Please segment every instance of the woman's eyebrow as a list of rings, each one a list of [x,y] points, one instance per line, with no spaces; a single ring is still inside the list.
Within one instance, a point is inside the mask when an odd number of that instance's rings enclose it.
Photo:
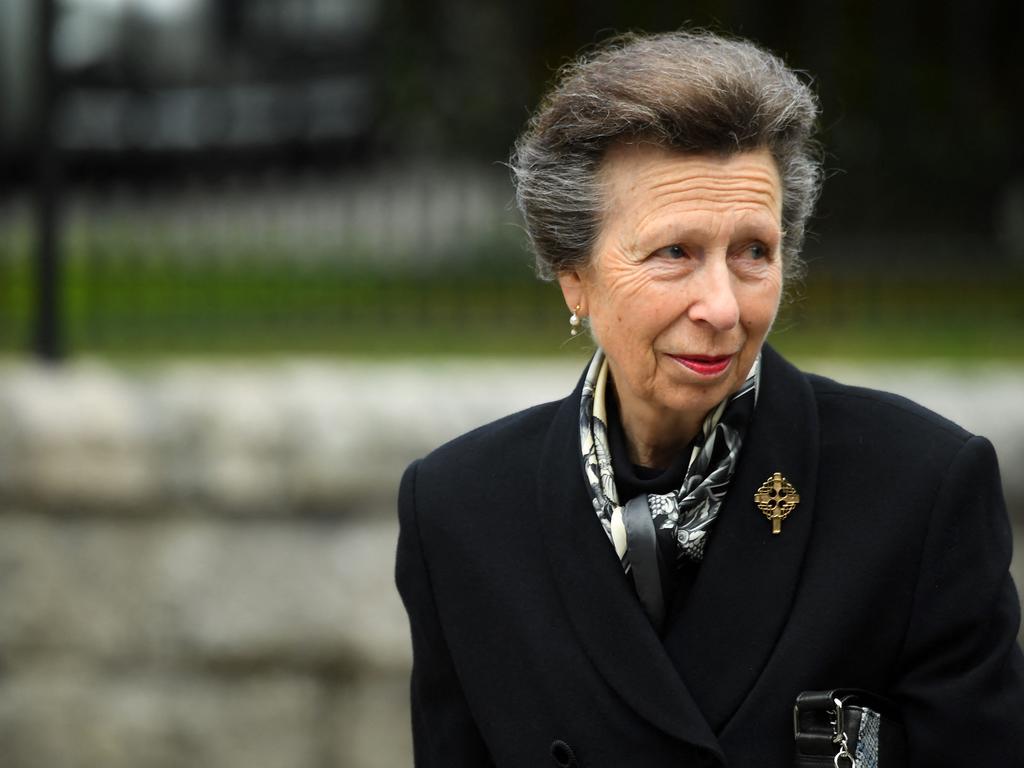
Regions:
[[[668,221],[637,230],[634,240],[637,245],[660,247],[671,245],[698,242],[716,234],[718,230],[716,226],[691,220],[689,221]],[[781,236],[781,226],[768,215],[753,212],[737,220],[732,230],[730,240],[756,238],[767,242],[780,240]]]

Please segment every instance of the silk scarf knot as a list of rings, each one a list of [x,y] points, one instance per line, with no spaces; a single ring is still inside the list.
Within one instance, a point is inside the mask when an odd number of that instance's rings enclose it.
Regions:
[[[658,543],[669,551],[676,551],[676,564],[681,557],[697,562],[702,559],[710,531],[722,505],[735,469],[742,443],[757,400],[760,378],[760,355],[755,361],[741,387],[721,402],[706,415],[692,448],[687,471],[680,488],[671,493],[646,495],[622,505],[616,486],[609,444],[606,406],[608,366],[603,350],[598,349],[588,367],[583,385],[580,409],[580,443],[584,473],[595,512],[627,574],[631,573],[630,535],[624,513],[626,507],[645,501]]]

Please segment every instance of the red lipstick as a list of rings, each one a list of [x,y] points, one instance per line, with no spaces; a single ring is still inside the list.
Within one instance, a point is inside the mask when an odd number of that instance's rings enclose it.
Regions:
[[[684,356],[680,355],[671,355],[672,358],[687,368],[702,376],[715,376],[725,371],[729,366],[734,356],[730,355],[717,356],[691,355]]]

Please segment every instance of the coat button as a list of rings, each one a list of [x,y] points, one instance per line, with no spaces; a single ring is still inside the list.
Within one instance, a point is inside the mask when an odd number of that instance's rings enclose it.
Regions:
[[[578,768],[578,763],[570,746],[562,740],[556,740],[551,743],[550,751],[555,763],[562,768]]]

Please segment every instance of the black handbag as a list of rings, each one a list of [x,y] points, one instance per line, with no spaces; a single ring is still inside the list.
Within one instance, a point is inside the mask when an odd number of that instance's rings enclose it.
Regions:
[[[907,764],[907,748],[905,731],[897,710],[889,700],[870,692],[856,689],[835,689],[824,691],[806,691],[798,695],[794,708],[794,731],[796,746],[795,768],[904,768]]]

